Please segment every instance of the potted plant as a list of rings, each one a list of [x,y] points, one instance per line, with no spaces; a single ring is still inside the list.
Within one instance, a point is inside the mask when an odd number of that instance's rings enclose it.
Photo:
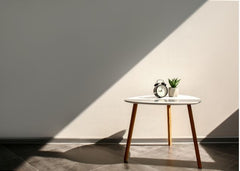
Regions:
[[[172,78],[174,79],[168,79],[169,83],[171,87],[169,87],[169,97],[177,97],[179,95],[179,91],[178,87],[177,87],[180,81],[180,79],[176,78]]]

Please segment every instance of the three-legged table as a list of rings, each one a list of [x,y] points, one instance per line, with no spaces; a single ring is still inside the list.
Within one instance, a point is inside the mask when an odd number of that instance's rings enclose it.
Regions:
[[[131,142],[134,124],[136,115],[137,109],[138,104],[159,105],[165,105],[167,106],[167,110],[168,130],[168,145],[170,146],[172,145],[171,128],[171,105],[187,105],[190,122],[195,150],[198,168],[202,168],[202,167],[199,150],[197,141],[197,137],[194,122],[193,116],[192,109],[191,105],[200,103],[201,101],[200,99],[192,96],[180,95],[177,97],[170,97],[158,98],[154,96],[150,95],[146,95],[148,96],[142,96],[132,97],[125,100],[125,102],[132,103],[133,103],[132,114],[129,129],[128,135],[126,148],[125,152],[124,161],[126,163],[128,162],[130,146]]]

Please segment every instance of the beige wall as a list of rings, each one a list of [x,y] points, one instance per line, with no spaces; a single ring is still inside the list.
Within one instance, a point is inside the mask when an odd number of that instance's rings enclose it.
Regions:
[[[110,136],[122,130],[128,129],[132,105],[124,102],[126,97],[151,94],[155,81],[160,78],[165,79],[175,77],[181,78],[180,93],[196,96],[202,98],[202,103],[193,106],[195,123],[198,136],[203,138],[210,134],[210,137],[238,137],[237,121],[233,119],[223,127],[218,127],[235,113],[238,117],[238,1],[203,1],[181,0],[171,1],[167,0],[159,1],[108,1],[104,0],[93,2],[85,0],[77,1],[26,1],[0,1],[0,77],[1,81],[0,88],[0,138],[25,138],[44,137],[67,138],[101,138]],[[166,106],[151,106],[141,105],[138,109],[133,138],[167,138]],[[186,138],[191,137],[189,121],[186,106],[173,106],[172,113],[173,138]]]
[[[161,43],[148,54],[144,58],[92,104],[58,134],[56,138],[98,138],[108,136],[117,132],[128,128],[130,118],[130,114],[132,105],[123,102],[123,99],[130,96],[135,96],[147,94],[152,94],[152,90],[154,81],[159,78],[165,79],[175,77],[181,78],[181,82],[179,86],[181,94],[187,94],[196,96],[202,98],[202,103],[198,105],[193,106],[196,128],[199,137],[205,137],[235,112],[238,108],[238,7],[237,2],[225,2],[215,1],[213,2],[207,2],[191,16]],[[134,138],[162,138],[167,137],[166,112],[166,107],[162,106],[151,106],[139,105],[134,134]],[[186,106],[174,106],[172,115],[173,133],[173,137],[178,138],[187,137],[191,137],[190,127]],[[229,124],[228,127],[223,129],[219,135],[210,137],[234,137],[238,136],[238,128],[233,124]]]

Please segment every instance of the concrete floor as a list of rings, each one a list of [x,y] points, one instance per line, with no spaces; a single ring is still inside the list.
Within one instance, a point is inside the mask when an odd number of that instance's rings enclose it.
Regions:
[[[49,170],[60,171],[65,170],[69,171],[73,170],[86,171],[119,171],[123,170],[140,171],[154,171],[161,170],[165,171],[168,170],[172,171],[174,170],[178,171],[185,170],[198,170],[194,150],[193,144],[175,144],[171,147],[164,145],[151,145],[147,146],[139,145],[132,145],[130,151],[131,151],[129,163],[124,165],[123,160],[125,146],[118,144],[109,145],[97,144],[88,145],[70,144],[48,144],[44,145],[24,144],[6,144],[4,145],[0,145],[0,170],[34,171],[37,170],[45,171]],[[238,144],[201,144],[199,148],[201,156],[203,168],[202,170],[226,170],[233,171],[238,170]]]

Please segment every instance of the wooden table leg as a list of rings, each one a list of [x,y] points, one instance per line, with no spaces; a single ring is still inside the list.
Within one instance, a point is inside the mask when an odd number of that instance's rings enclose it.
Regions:
[[[129,129],[128,135],[126,148],[125,151],[124,162],[126,163],[128,162],[129,154],[130,147],[132,136],[134,124],[137,110],[137,104],[133,104],[132,113],[130,124]]]
[[[172,133],[171,126],[171,105],[167,105],[167,114],[168,128],[168,145],[171,146],[172,144],[172,140],[171,131]]]
[[[187,105],[188,109],[189,116],[191,127],[193,139],[195,149],[195,153],[196,155],[198,168],[202,168],[201,160],[198,146],[196,133],[195,128],[193,116],[192,111],[191,105]]]

